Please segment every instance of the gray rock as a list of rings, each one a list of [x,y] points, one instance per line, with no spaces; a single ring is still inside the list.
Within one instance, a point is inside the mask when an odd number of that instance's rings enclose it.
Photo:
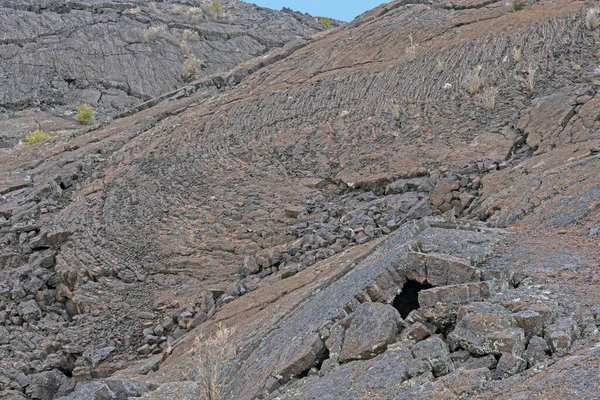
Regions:
[[[55,370],[43,372],[32,376],[29,386],[26,388],[26,392],[31,398],[39,400],[51,400],[63,396],[67,393],[71,392],[75,386],[74,380],[65,376],[61,371],[55,369]],[[89,397],[85,400],[93,398]]]
[[[527,366],[527,362],[521,358],[510,353],[503,353],[499,360],[494,374],[494,378],[499,379],[504,379],[519,373],[523,372]]]
[[[449,350],[447,345],[443,340],[438,337],[431,337],[414,345],[411,350],[413,355],[416,360],[422,360],[428,362],[431,366],[434,377],[440,377],[454,371],[455,368],[450,356]]]
[[[529,341],[527,348],[523,354],[524,361],[527,361],[529,367],[535,366],[535,364],[548,358],[548,354],[550,353],[550,349],[548,345],[544,339],[538,336],[533,336]]]
[[[86,362],[92,367],[96,367],[104,360],[109,357],[109,356],[115,349],[115,347],[110,346],[105,348],[97,349],[86,349],[83,353],[83,357]]]
[[[26,321],[38,320],[41,316],[41,311],[38,305],[35,300],[29,300],[18,305],[17,310],[22,319]]]
[[[67,396],[59,397],[58,400],[116,400],[117,398],[115,394],[109,387],[109,386],[103,383],[93,381],[83,385],[73,392]]]
[[[520,356],[525,348],[525,337],[523,329],[514,327],[514,320],[508,310],[499,305],[488,303],[473,303],[460,308],[458,312],[458,321],[454,330],[447,337],[454,347],[462,347],[475,355],[496,354],[507,352]]]
[[[486,368],[480,368],[467,370],[460,368],[441,378],[440,381],[444,386],[450,390],[460,399],[469,398],[487,389],[492,378],[490,370]]]
[[[400,315],[397,310],[390,305],[366,302],[359,305],[353,314],[348,317],[349,326],[345,332],[344,339],[340,354],[340,362],[345,362],[357,359],[365,359],[370,358],[385,350],[388,345],[396,341],[396,337],[398,333],[398,328],[402,321]]]

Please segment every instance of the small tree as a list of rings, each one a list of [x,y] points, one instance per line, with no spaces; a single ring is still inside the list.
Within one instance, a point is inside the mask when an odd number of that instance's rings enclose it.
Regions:
[[[77,109],[76,120],[83,124],[87,125],[91,125],[92,123],[92,118],[95,108],[86,104],[81,104],[81,105],[77,107]]]
[[[211,5],[207,6],[209,10],[214,13],[215,17],[217,19],[221,17],[223,12],[223,8],[221,4],[221,0],[213,0]]]
[[[225,379],[221,376],[223,369],[235,354],[235,349],[231,342],[234,330],[219,325],[217,332],[213,336],[209,337],[202,335],[196,338],[195,345],[191,351],[194,356],[195,365],[195,378],[198,383],[202,400],[221,400]]]

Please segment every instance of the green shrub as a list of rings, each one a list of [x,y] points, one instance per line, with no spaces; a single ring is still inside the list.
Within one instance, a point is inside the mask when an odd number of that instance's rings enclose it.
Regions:
[[[45,132],[40,129],[37,129],[25,137],[24,144],[28,146],[38,143],[42,142],[51,138],[51,136]]]
[[[220,18],[223,12],[223,8],[221,4],[221,0],[213,0],[211,5],[208,6],[209,11],[213,12],[214,13],[216,18]]]
[[[86,104],[81,104],[81,105],[77,107],[77,109],[76,120],[86,125],[91,125],[92,123],[92,118],[95,108]]]
[[[333,28],[332,18],[322,17],[320,17],[319,20],[320,23],[324,28],[329,29]]]

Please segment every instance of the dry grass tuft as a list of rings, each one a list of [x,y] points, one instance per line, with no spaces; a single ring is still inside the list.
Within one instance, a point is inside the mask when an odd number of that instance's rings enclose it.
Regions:
[[[600,24],[600,20],[599,16],[600,12],[600,8],[596,7],[592,7],[594,8],[591,8],[586,11],[585,20],[586,25],[587,29],[594,31]]]
[[[410,33],[409,38],[411,44],[410,45],[406,47],[405,51],[410,60],[413,60],[417,55],[419,49],[419,45],[416,43],[414,41],[412,34],[411,35]]]
[[[438,56],[436,59],[436,69],[438,74],[440,74],[444,72],[445,70],[445,64],[443,60]]]
[[[513,49],[512,54],[512,58],[516,65],[517,64],[520,62],[520,61],[522,57],[522,50],[518,47],[515,46]]]
[[[202,335],[196,338],[195,345],[191,351],[195,361],[195,369],[193,372],[199,387],[202,400],[222,400],[223,387],[226,382],[222,375],[222,370],[235,354],[235,349],[232,342],[232,338],[235,331],[219,325],[217,332],[212,337],[207,337]]]
[[[463,81],[463,88],[473,97],[479,90],[482,84],[482,80],[480,74],[483,66],[479,65],[472,69],[465,77]]]
[[[483,91],[481,97],[482,104],[488,109],[493,111],[495,109],[496,103],[496,97],[497,97],[499,93],[499,89],[497,87],[493,87],[489,86],[491,87],[486,87]]]
[[[533,92],[535,85],[535,76],[537,72],[537,67],[532,64],[531,63],[528,67],[527,71],[528,75],[527,82],[527,88],[528,90]]]

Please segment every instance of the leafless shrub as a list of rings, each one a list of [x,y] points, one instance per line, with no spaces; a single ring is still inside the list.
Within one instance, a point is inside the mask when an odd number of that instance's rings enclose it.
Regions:
[[[445,64],[443,60],[438,56],[436,59],[436,68],[439,75],[445,71]]]
[[[407,46],[405,51],[407,55],[411,60],[415,58],[418,52],[419,46],[416,42],[415,44],[412,34],[411,35],[410,33],[409,38],[411,45]]]
[[[174,6],[169,10],[173,13],[178,14],[183,14],[187,13],[189,7],[186,6],[181,4],[172,5]]]
[[[145,44],[146,43],[148,43],[163,34],[165,27],[162,25],[158,26],[154,26],[150,27],[145,30],[143,36]]]
[[[588,9],[586,12],[585,19],[586,27],[590,30],[595,30],[600,24],[600,20],[599,16],[600,12],[600,8],[596,7],[595,7]]]
[[[222,375],[222,370],[235,354],[235,349],[231,341],[234,333],[234,329],[229,329],[220,325],[217,331],[214,335],[209,337],[202,335],[195,339],[195,347],[191,350],[195,364],[194,376],[199,386],[200,396],[202,400],[222,400],[223,387],[226,382]]]
[[[496,97],[498,96],[499,92],[498,88],[490,86],[491,87],[486,87],[483,91],[481,96],[481,100],[483,105],[490,110],[494,111],[496,104]]]
[[[202,14],[202,8],[198,7],[190,7],[187,11],[188,19],[189,17],[190,22],[195,23],[199,22],[200,14]]]
[[[510,10],[514,12],[524,9],[527,4],[527,0],[509,0],[506,4],[509,9]]]
[[[528,90],[533,91],[535,86],[535,76],[537,72],[537,68],[535,65],[531,64],[528,67],[527,71],[528,75],[527,80],[527,86]]]
[[[198,32],[193,31],[189,29],[185,29],[183,32],[182,37],[182,39],[188,42],[194,42],[199,41],[199,36]]]
[[[482,66],[478,65],[469,72],[465,77],[463,81],[463,88],[473,97],[479,90],[482,84],[482,80],[480,74],[481,74]]]
[[[515,46],[513,49],[512,54],[512,58],[516,65],[517,64],[520,62],[520,61],[522,57],[522,50],[518,47]]]
[[[180,49],[181,53],[184,58],[188,58],[190,55],[190,50],[188,46],[188,42],[186,40],[182,40],[180,43]]]
[[[196,56],[190,55],[184,63],[183,66],[183,78],[186,82],[193,79],[201,72],[205,65],[203,61],[199,60]]]

